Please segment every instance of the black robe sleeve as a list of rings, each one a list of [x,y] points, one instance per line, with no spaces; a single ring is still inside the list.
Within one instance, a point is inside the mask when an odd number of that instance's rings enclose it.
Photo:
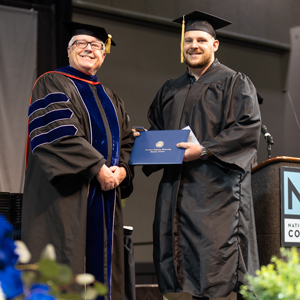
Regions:
[[[252,82],[248,77],[241,73],[237,73],[231,80],[226,81],[224,89],[224,105],[222,130],[214,137],[205,139],[201,144],[205,147],[217,158],[216,163],[220,163],[221,166],[225,167],[237,172],[244,173],[249,167],[257,150],[260,133],[261,123],[260,112],[257,99],[257,92]]]

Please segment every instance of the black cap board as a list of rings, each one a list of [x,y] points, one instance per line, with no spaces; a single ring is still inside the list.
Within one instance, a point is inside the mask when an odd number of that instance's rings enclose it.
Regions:
[[[181,24],[183,24],[183,20],[185,23],[185,32],[188,31],[193,31],[198,30],[207,32],[215,38],[216,38],[216,35],[215,30],[222,28],[231,24],[231,22],[213,15],[199,11],[194,11],[190,13],[174,20],[173,21],[173,22]]]
[[[82,35],[80,34],[88,35],[92,36],[104,42],[105,43],[107,43],[107,40],[112,38],[111,37],[111,36],[107,34],[106,30],[104,28],[92,25],[79,23],[75,22],[62,22],[70,36],[72,37],[76,35]],[[111,40],[111,45],[116,46],[115,41]]]

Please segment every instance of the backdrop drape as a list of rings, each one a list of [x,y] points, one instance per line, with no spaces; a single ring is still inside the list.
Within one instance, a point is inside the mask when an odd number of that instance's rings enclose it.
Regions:
[[[27,129],[27,113],[31,90],[37,75],[37,19],[38,15],[37,11],[32,10],[28,10],[0,5],[0,64],[1,68],[0,77],[0,192],[8,192],[19,193],[23,191],[24,173],[24,163]]]

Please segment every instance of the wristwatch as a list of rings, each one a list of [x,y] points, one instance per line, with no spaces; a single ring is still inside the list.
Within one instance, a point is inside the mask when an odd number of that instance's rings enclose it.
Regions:
[[[199,158],[202,160],[207,160],[209,156],[209,155],[205,147],[202,147],[201,153]]]

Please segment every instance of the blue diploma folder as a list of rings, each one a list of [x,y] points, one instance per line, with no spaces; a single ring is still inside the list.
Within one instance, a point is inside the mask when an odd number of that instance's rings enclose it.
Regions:
[[[176,147],[176,144],[180,142],[187,142],[191,130],[159,130],[157,131],[144,131],[140,132],[140,136],[136,137],[132,151],[130,159],[129,164],[134,165],[146,165],[169,164],[182,164],[185,149]]]

